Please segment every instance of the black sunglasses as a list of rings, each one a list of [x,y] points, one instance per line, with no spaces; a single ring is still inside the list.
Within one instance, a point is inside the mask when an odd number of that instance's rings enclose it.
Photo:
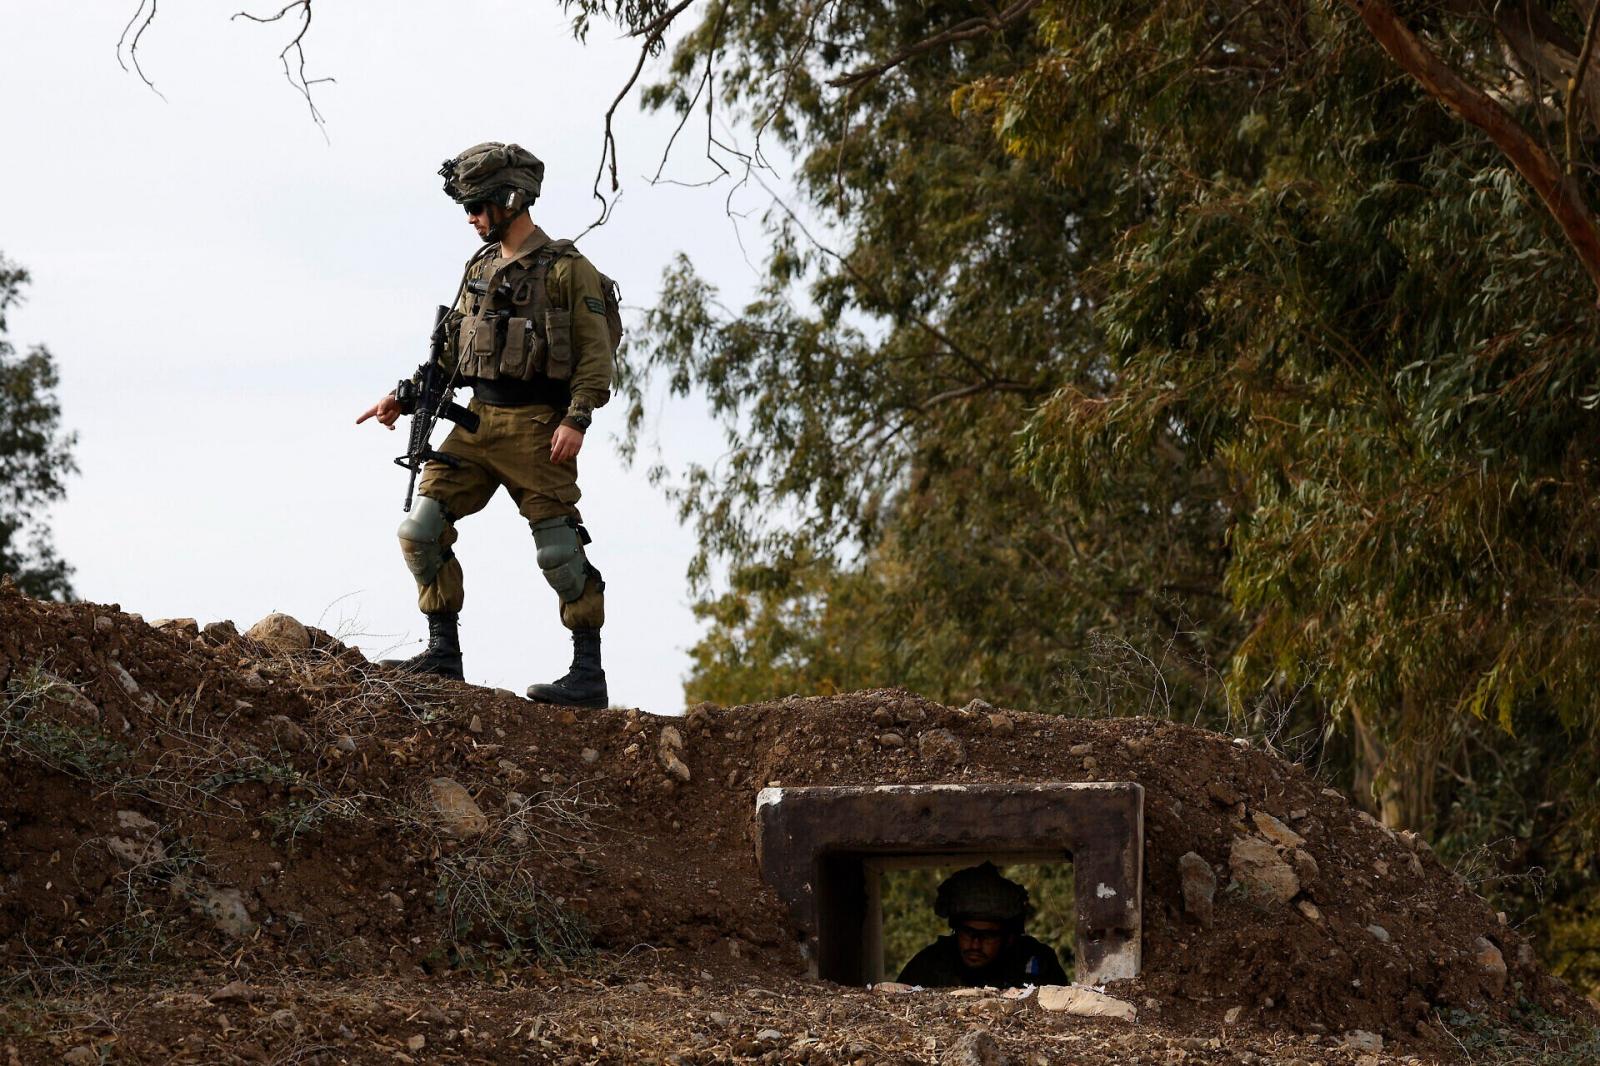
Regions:
[[[477,215],[486,212],[489,206],[488,201],[482,200],[476,200],[467,202],[463,205],[467,215]]]
[[[954,931],[973,940],[990,941],[1000,941],[1006,937],[1007,931],[1003,929],[994,930],[984,929],[977,929],[965,924],[956,925]]]

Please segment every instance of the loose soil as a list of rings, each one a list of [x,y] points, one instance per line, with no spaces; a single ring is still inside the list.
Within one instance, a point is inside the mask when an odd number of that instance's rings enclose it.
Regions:
[[[723,708],[705,704],[674,720],[623,709],[576,713],[470,685],[401,676],[313,629],[308,650],[274,651],[220,627],[153,626],[113,605],[40,603],[0,586],[0,979],[0,1062],[939,1062],[968,1029],[985,1028],[1015,1063],[1448,1062],[1481,1041],[1531,1052],[1558,1031],[1595,1032],[1590,1008],[1544,972],[1530,946],[1419,841],[1384,829],[1302,767],[1244,741],[1156,719],[1085,720],[937,704],[896,689]],[[932,992],[888,995],[809,982],[787,915],[763,884],[755,861],[755,793],[765,785],[1132,780],[1146,789],[1143,974],[1106,990],[1139,1006],[1136,1025],[1047,1014],[1032,1001]],[[1232,842],[1260,832],[1255,815],[1267,813],[1304,838],[1301,894],[1284,903],[1228,883]],[[1185,912],[1178,859],[1193,850],[1219,874],[1211,926]],[[472,798],[452,819],[438,810],[447,777]],[[919,736],[948,729],[963,753],[941,744],[920,755]],[[1382,1053],[1346,1045],[1356,1030],[1384,1037]],[[1479,961],[1486,941],[1504,958],[1504,976]],[[1571,1045],[1543,1062],[1585,1061]]]

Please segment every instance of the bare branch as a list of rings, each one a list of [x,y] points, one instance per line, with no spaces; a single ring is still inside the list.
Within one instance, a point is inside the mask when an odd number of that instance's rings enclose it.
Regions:
[[[128,43],[128,62],[132,64],[132,69],[149,89],[165,101],[165,97],[143,71],[137,56],[137,48],[144,33],[153,21],[157,12],[157,0],[140,0],[139,6],[125,27],[117,43],[116,52],[119,65],[125,71],[130,71],[130,66],[123,61],[122,52],[124,43]],[[133,30],[137,21],[138,27],[134,32],[131,42],[128,41],[129,30]]]
[[[1600,293],[1600,226],[1574,181],[1564,173],[1552,154],[1541,147],[1501,104],[1467,81],[1434,53],[1403,23],[1386,0],[1344,0],[1354,9],[1386,52],[1431,95],[1468,122],[1482,130],[1536,191]]]
[[[1581,87],[1595,47],[1597,28],[1600,28],[1600,3],[1596,3],[1590,11],[1585,34],[1575,69],[1568,83],[1565,118],[1566,162],[1566,173],[1570,176],[1574,174],[1578,134],[1577,124]]]
[[[271,16],[259,16],[243,11],[234,14],[230,20],[244,19],[261,24],[280,21],[292,10],[299,8],[301,12],[299,28],[295,35],[279,54],[286,79],[296,91],[304,97],[313,120],[323,131],[326,139],[325,120],[315,104],[310,87],[315,84],[335,82],[333,77],[306,78],[306,60],[303,44],[310,27],[312,16],[312,0],[292,0]],[[289,56],[292,51],[296,58],[295,66],[291,68]]]
[[[945,45],[994,33],[1025,16],[1038,4],[1041,0],[1017,0],[1010,7],[988,16],[974,17],[909,47],[881,62],[831,79],[828,84],[834,87],[854,87],[876,79],[917,56]]]

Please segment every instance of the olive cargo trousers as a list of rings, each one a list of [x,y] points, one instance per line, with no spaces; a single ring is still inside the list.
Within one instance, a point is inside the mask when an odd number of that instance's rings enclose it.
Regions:
[[[419,609],[427,614],[460,612],[464,602],[463,570],[451,549],[457,538],[456,521],[483,509],[502,485],[529,524],[560,516],[579,520],[576,458],[559,464],[550,459],[551,438],[560,421],[559,411],[546,405],[498,406],[471,401],[468,408],[479,415],[480,425],[476,434],[456,425],[438,450],[461,460],[456,468],[433,461],[424,468],[417,494],[434,499],[444,508],[448,520],[439,542],[447,560],[431,582],[419,584]],[[603,582],[591,572],[580,598],[561,605],[561,620],[568,629],[599,629],[604,623]]]

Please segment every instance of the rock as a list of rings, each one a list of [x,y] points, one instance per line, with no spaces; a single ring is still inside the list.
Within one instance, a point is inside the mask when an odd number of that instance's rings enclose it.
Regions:
[[[305,626],[290,615],[274,612],[268,614],[248,629],[245,634],[246,639],[256,643],[273,653],[282,654],[308,650],[311,646],[311,637]]]
[[[1012,736],[1015,732],[1015,721],[1011,716],[1002,712],[995,712],[988,716],[989,730],[997,736]]]
[[[1076,757],[1081,757],[1090,754],[1093,750],[1093,744],[1089,743],[1080,743],[1072,745],[1069,749],[1069,753]]]
[[[1296,849],[1291,857],[1291,861],[1303,889],[1307,888],[1316,882],[1319,876],[1320,870],[1314,858],[1305,849]]]
[[[1484,983],[1492,995],[1497,997],[1503,994],[1507,983],[1507,968],[1502,953],[1498,947],[1486,938],[1479,936],[1474,943],[1474,961],[1484,976]]]
[[[873,985],[870,990],[876,994],[895,994],[912,992],[915,986],[893,981],[883,981]]]
[[[116,626],[115,621],[109,616],[101,615],[95,617],[93,624],[94,631],[98,634],[108,634],[115,630]]]
[[[888,748],[902,748],[905,744],[904,738],[900,734],[891,732],[881,734],[877,737],[877,741],[880,746]]]
[[[927,714],[923,707],[916,700],[902,700],[895,707],[895,721],[904,724],[919,724],[926,720]]]
[[[1237,1024],[1244,1010],[1243,1006],[1234,1006],[1225,1012],[1224,1019],[1224,1023],[1230,1025]]]
[[[758,1041],[769,1042],[775,1042],[783,1040],[783,1035],[780,1031],[769,1028],[758,1031],[754,1036]]]
[[[1179,865],[1185,912],[1195,918],[1205,929],[1212,926],[1214,896],[1216,888],[1216,874],[1210,864],[1196,852],[1191,851],[1180,857]]]
[[[1318,907],[1308,900],[1301,899],[1296,905],[1300,913],[1310,921],[1320,923],[1322,919],[1321,913]]]
[[[116,815],[120,828],[129,829],[142,833],[154,833],[158,828],[157,823],[137,811],[131,810],[117,810]]]
[[[1207,783],[1206,790],[1207,796],[1216,804],[1223,807],[1231,807],[1240,802],[1240,796],[1233,788],[1221,781],[1213,779]]]
[[[156,620],[151,624],[154,628],[191,639],[197,638],[199,634],[199,627],[197,621],[193,618],[172,618]]]
[[[1344,1034],[1343,1042],[1346,1047],[1356,1051],[1375,1052],[1381,1052],[1384,1044],[1383,1037],[1379,1034],[1365,1030],[1355,1029]]]
[[[1297,875],[1267,840],[1256,836],[1239,836],[1234,839],[1230,850],[1229,863],[1234,881],[1253,895],[1285,904],[1299,892],[1300,884]]]
[[[140,692],[139,685],[127,670],[117,660],[112,660],[106,665],[109,671],[128,695],[135,696]]]
[[[425,1035],[421,1034],[415,1034],[407,1039],[406,1045],[409,1051],[416,1052],[421,1050],[426,1046],[427,1042]]]
[[[1282,822],[1272,815],[1262,811],[1254,811],[1251,818],[1260,833],[1274,843],[1286,848],[1298,848],[1305,842],[1303,837],[1291,830]]]
[[[599,758],[599,752],[595,749],[586,747],[581,750],[580,757],[585,764],[593,764],[597,762]]]
[[[483,726],[479,715],[473,714],[467,726],[469,732],[480,735],[483,731]]]
[[[268,718],[268,724],[276,740],[281,747],[293,751],[304,751],[309,745],[309,738],[302,728],[285,715],[275,715]]]
[[[67,1066],[98,1066],[102,1060],[97,1051],[91,1045],[79,1045],[71,1049],[64,1054],[61,1061]]]
[[[221,888],[210,885],[202,885],[191,898],[191,907],[200,915],[212,923],[219,931],[232,938],[242,939],[255,933],[256,925],[244,903],[241,890],[236,887]]]
[[[992,715],[995,709],[991,704],[979,698],[975,698],[962,708],[963,713],[969,715]]]
[[[874,724],[881,727],[886,727],[894,724],[894,715],[886,708],[880,706],[872,711],[871,715],[871,719]]]
[[[967,755],[964,745],[949,729],[939,728],[923,732],[918,739],[918,750],[921,757],[929,762],[940,763],[952,766],[958,766],[966,763]]]
[[[1375,924],[1370,924],[1366,927],[1366,931],[1376,940],[1381,943],[1389,943],[1391,939],[1389,932],[1383,926]]]
[[[448,776],[430,780],[428,788],[430,801],[443,833],[448,836],[465,839],[480,835],[487,829],[488,821],[482,810],[464,786]]]
[[[201,629],[202,636],[209,642],[219,645],[239,639],[239,634],[237,628],[231,620],[221,620],[208,623]]]
[[[161,841],[153,838],[145,839],[131,839],[113,836],[106,839],[107,849],[119,860],[131,868],[157,863],[165,859],[165,849]]]
[[[1010,1066],[1011,1060],[1004,1052],[993,1035],[985,1029],[975,1029],[956,1040],[939,1060],[940,1066]]]
[[[660,753],[660,760],[665,770],[670,777],[685,783],[691,781],[691,773],[689,768],[676,752],[663,748]]]
[[[242,981],[236,979],[210,994],[207,998],[211,1003],[246,1002],[252,1002],[260,998],[260,993]]]
[[[1135,1021],[1137,1011],[1133,1004],[1085,987],[1073,985],[1047,985],[1038,989],[1038,1002],[1041,1009],[1054,1012],[1061,1012],[1084,1017],[1107,1017]]]
[[[684,749],[684,740],[679,730],[675,726],[667,725],[661,731],[659,739],[660,750],[680,752]]]
[[[339,751],[347,753],[354,753],[357,749],[358,745],[354,737],[347,735],[340,735],[335,742],[335,746]]]

